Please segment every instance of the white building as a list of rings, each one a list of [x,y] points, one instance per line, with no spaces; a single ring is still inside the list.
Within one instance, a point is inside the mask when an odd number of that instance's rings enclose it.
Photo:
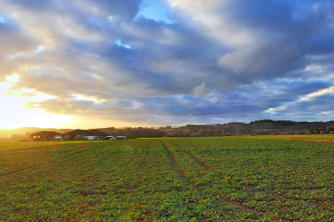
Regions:
[[[117,136],[116,139],[127,139],[127,137],[125,136]]]
[[[54,135],[54,140],[58,140],[61,141],[63,139],[61,135],[56,135],[55,137]]]
[[[87,140],[98,140],[101,138],[98,136],[85,136],[84,138]]]
[[[106,136],[105,139],[110,140],[115,140],[116,139],[115,136],[109,135],[110,136]]]

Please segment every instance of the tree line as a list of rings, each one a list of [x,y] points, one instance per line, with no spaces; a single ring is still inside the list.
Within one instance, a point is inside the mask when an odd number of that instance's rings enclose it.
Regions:
[[[123,135],[132,138],[163,137],[194,137],[217,136],[248,135],[277,135],[310,134],[334,134],[334,121],[322,122],[300,122],[281,120],[268,120],[258,120],[247,123],[240,122],[236,122],[221,124],[199,125],[190,125],[174,127],[170,126],[160,127],[138,127],[116,128],[113,127],[97,129],[109,135]],[[29,129],[13,131],[12,135],[0,136],[0,138],[15,139],[24,140],[29,138],[31,133],[41,131],[40,127]],[[49,130],[61,133],[65,133],[71,131],[71,129],[50,129]]]

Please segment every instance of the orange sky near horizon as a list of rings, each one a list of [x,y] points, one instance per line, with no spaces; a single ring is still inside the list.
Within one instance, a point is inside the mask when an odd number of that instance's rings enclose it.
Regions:
[[[32,89],[23,89],[23,91],[28,91],[32,92],[32,96],[25,96],[21,95],[22,91],[18,92],[12,91],[11,88],[19,81],[20,77],[18,74],[13,74],[6,76],[5,81],[0,82],[0,99],[3,105],[0,111],[0,128],[7,128],[30,127],[44,127],[42,128],[51,127],[61,127],[65,124],[70,122],[72,118],[71,116],[55,114],[48,113],[43,110],[37,108],[30,108],[26,106],[27,103],[37,101],[42,101],[51,97],[42,93],[37,93]]]
[[[115,127],[138,126],[138,125],[128,122],[115,120],[103,119],[96,117],[85,117],[52,113],[47,112],[39,107],[33,107],[26,105],[30,102],[40,102],[54,97],[50,95],[47,95],[41,92],[37,92],[33,89],[21,89],[20,91],[12,90],[16,83],[20,80],[20,76],[17,74],[7,75],[4,81],[0,82],[0,100],[3,104],[0,110],[0,128],[5,129],[12,129],[22,127],[58,128],[85,128],[83,129],[92,128]]]

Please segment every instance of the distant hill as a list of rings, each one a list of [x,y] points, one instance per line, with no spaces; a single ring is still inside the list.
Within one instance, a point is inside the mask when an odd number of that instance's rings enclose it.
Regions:
[[[257,120],[249,123],[237,122],[222,124],[196,125],[189,125],[177,127],[169,127],[171,126],[156,128],[131,128],[119,129],[111,127],[111,128],[98,129],[110,135],[123,135],[134,138],[143,137],[177,137],[200,136],[218,136],[241,135],[260,135],[283,134],[311,134],[334,133],[334,121],[324,122],[297,122],[286,120],[277,121],[271,120]]]
[[[189,125],[177,127],[173,127],[169,126],[157,128],[145,128],[141,127],[131,128],[132,127],[124,128],[116,128],[115,127],[94,129],[100,131],[108,135],[116,135],[114,136],[123,135],[132,138],[155,137],[177,137],[200,136],[218,136],[241,135],[261,135],[284,134],[311,134],[334,133],[334,121],[322,122],[297,122],[286,120],[281,120],[277,121],[273,120],[258,120],[247,123],[239,122],[235,122],[223,124],[197,125]],[[28,127],[20,128],[9,130],[0,129],[0,138],[4,138],[25,139],[30,138],[30,134],[42,131],[51,131],[64,134],[73,131],[72,129],[51,129]]]

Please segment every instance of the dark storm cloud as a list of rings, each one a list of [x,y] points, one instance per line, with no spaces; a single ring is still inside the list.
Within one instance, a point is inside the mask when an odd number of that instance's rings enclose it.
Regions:
[[[332,11],[328,9],[333,7],[334,3],[327,1],[286,1],[276,0],[272,1],[257,0],[253,1],[232,1],[222,9],[223,13],[222,19],[226,19],[230,22],[245,30],[254,38],[254,42],[250,45],[238,48],[222,57],[221,62],[222,66],[227,68],[234,72],[248,74],[252,75],[250,81],[257,79],[270,79],[278,77],[285,77],[292,71],[305,68],[311,62],[306,56],[312,54],[316,54],[329,53],[333,52],[332,44],[333,26]]]
[[[334,44],[334,3],[327,1],[308,0],[302,1],[274,0],[270,1],[262,0],[247,1],[243,0],[225,1],[212,0],[201,2],[171,0],[165,2],[175,23],[151,20],[146,17],[138,17],[141,1],[137,0],[108,1],[104,0],[72,2],[64,1],[15,0],[0,2],[0,40],[4,43],[0,47],[0,76],[17,73],[22,77],[13,89],[32,88],[57,98],[33,104],[50,111],[76,115],[97,116],[122,120],[145,121],[156,124],[227,121],[235,120],[245,121],[261,118],[296,118],[300,112],[317,108],[317,115],[313,118],[321,118],[329,113],[332,107],[319,103],[329,97],[317,97],[309,101],[300,101],[303,97],[334,85],[333,66]]]

